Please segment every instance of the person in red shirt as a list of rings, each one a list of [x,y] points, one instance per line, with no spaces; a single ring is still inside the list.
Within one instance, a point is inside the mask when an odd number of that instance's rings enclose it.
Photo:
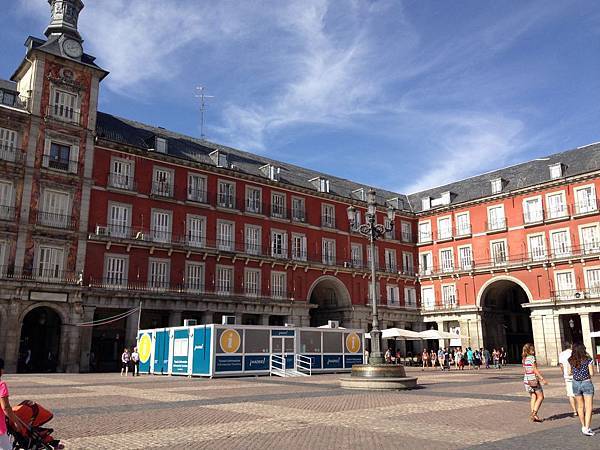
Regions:
[[[7,433],[6,418],[7,416],[11,422],[15,424],[16,427],[21,427],[9,403],[9,392],[6,383],[1,378],[4,372],[4,360],[0,359],[0,450],[12,450],[13,448]]]

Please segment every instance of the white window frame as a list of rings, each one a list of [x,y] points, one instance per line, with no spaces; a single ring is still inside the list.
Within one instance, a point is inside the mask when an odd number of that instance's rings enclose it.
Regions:
[[[306,222],[306,203],[305,198],[296,196],[292,196],[291,202],[292,208],[292,220],[299,222]],[[294,202],[299,202],[301,206],[301,210],[294,206]]]
[[[554,258],[568,257],[572,255],[572,247],[571,232],[570,228],[561,228],[549,230],[549,240],[553,259]],[[560,233],[566,233],[566,243],[562,249],[556,249],[555,246],[554,236]]]
[[[285,219],[286,217],[286,203],[287,197],[285,193],[281,192],[271,191],[271,217]]]
[[[541,194],[540,195],[524,198],[522,202],[524,224],[538,223],[543,221],[544,217],[544,206]],[[538,204],[537,209],[533,212],[529,210],[528,204],[534,201]]]
[[[0,127],[0,160],[15,162],[18,149],[19,139],[19,133],[18,131],[2,127]]]
[[[193,261],[186,261],[185,266],[185,287],[186,291],[191,292],[199,293],[204,292],[205,288],[205,264],[201,262]],[[190,273],[192,268],[197,272],[192,278]]]
[[[545,216],[547,220],[554,220],[563,219],[569,217],[569,213],[568,208],[566,197],[566,192],[567,191],[563,190],[556,191],[545,193]],[[550,198],[556,196],[560,196],[562,200],[560,207],[555,211],[551,203]]]
[[[414,255],[412,252],[402,251],[402,269],[404,273],[409,275],[414,274]]]
[[[419,255],[419,274],[422,275],[429,275],[433,274],[433,252],[431,251],[427,251],[425,252],[420,252]],[[429,267],[423,268],[423,264],[422,264],[424,255],[429,263]]]
[[[398,268],[397,253],[395,249],[385,248],[384,251],[385,271],[389,273],[398,273]]]
[[[107,222],[107,226],[110,236],[120,238],[129,238],[133,236],[131,230],[133,206],[130,204],[108,201]],[[121,220],[115,222],[113,216],[113,207],[120,211],[126,211],[125,221],[121,216]]]
[[[401,238],[402,242],[412,242],[412,226],[411,222],[401,221]]]
[[[169,288],[170,282],[171,261],[169,259],[161,258],[149,258],[148,263],[148,287],[152,289],[159,290],[164,290]],[[165,279],[153,279],[153,271],[152,269],[153,265],[157,268],[159,264],[165,267]]]
[[[471,270],[474,266],[473,255],[472,244],[462,245],[457,247],[458,262],[460,270]],[[461,250],[468,250],[469,256],[470,257],[466,258],[462,254]]]
[[[14,216],[15,191],[13,182],[10,180],[6,180],[2,179],[0,182],[0,219],[5,220],[12,220]]]
[[[172,197],[174,193],[174,176],[175,172],[173,169],[162,166],[154,165],[152,175],[152,194],[157,196],[166,197]],[[164,177],[161,175],[165,175]]]
[[[287,298],[287,273],[279,271],[272,271],[270,276],[271,282],[270,291],[271,289],[271,297],[277,299],[283,299]]]
[[[129,255],[110,253],[106,253],[104,256],[103,285],[110,287],[127,287],[128,283]],[[111,264],[111,260],[122,260],[122,271],[120,275],[113,271],[115,264]]]
[[[388,306],[395,307],[400,307],[400,290],[398,285],[390,284],[386,284],[386,294],[387,302]]]
[[[436,302],[435,291],[435,287],[432,285],[428,285],[426,286],[421,286],[421,290],[422,308],[424,310],[430,311],[435,309]],[[431,292],[431,296],[427,295],[426,296],[426,292]]]
[[[256,186],[246,185],[245,192],[245,211],[250,213],[257,214],[262,214],[262,189]],[[257,194],[257,197],[254,196]]]
[[[362,268],[364,264],[363,245],[359,243],[351,242],[351,262],[352,266],[358,268]]]
[[[450,273],[455,270],[454,249],[451,247],[447,247],[445,248],[439,249],[439,255],[438,253],[439,261],[440,271],[444,273]],[[443,254],[448,254],[449,252],[450,258],[444,258]]]
[[[452,216],[450,215],[437,218],[437,225],[438,237],[437,235],[438,240],[445,240],[453,238],[452,227]],[[448,225],[443,230],[441,224],[447,221]]]
[[[172,239],[173,216],[173,212],[169,210],[165,210],[156,208],[151,208],[151,236],[153,242],[164,243],[170,243]],[[157,228],[157,220],[154,218],[159,214],[163,217],[168,217],[168,223],[166,227],[162,224]]]
[[[443,284],[441,286],[442,305],[446,308],[452,308],[457,306],[458,304],[457,292],[455,283],[449,283]]]
[[[71,221],[72,195],[70,192],[57,190],[58,189],[43,188],[41,199],[41,209],[38,205],[38,211],[40,213],[40,223],[43,225],[59,228],[69,228]],[[49,195],[55,195],[55,201],[62,197],[62,200],[54,205],[54,210],[50,211],[48,203],[50,203]]]
[[[221,219],[217,219],[216,224],[216,231],[217,249],[224,251],[234,251],[235,247],[235,222]],[[231,233],[230,236],[223,236],[222,230],[225,230],[220,226],[230,226]]]
[[[591,183],[593,184],[589,184],[578,186],[573,188],[573,193],[575,210],[575,214],[583,214],[594,213],[598,211],[598,204],[596,192],[595,184]],[[587,189],[591,190],[591,194],[589,198],[584,202],[580,202],[578,198],[579,192],[589,190]]]
[[[555,293],[556,297],[560,300],[570,300],[575,298],[575,294],[577,291],[577,282],[574,269],[568,269],[566,270],[556,270],[554,273],[554,279]],[[571,286],[559,286],[559,276],[564,274],[570,274],[571,282]]]
[[[325,265],[336,265],[336,239],[322,238],[322,263]]]
[[[546,238],[545,233],[537,233],[527,234],[526,238],[528,250],[529,258],[534,261],[543,261],[547,259],[547,249]],[[532,247],[532,239],[538,239],[541,238],[542,245],[541,248],[536,248],[538,249]]]
[[[253,268],[246,267],[244,270],[244,291],[245,295],[252,297],[257,297],[261,296],[261,284],[262,272],[260,268]]]
[[[109,186],[113,188],[127,190],[133,190],[134,172],[135,165],[133,160],[113,156],[110,161]],[[126,173],[118,173],[115,169],[115,164],[119,164]]]
[[[508,243],[507,239],[498,239],[494,240],[491,240],[489,243],[490,259],[493,266],[506,266],[509,262],[509,252]],[[494,253],[494,244],[499,244],[497,243],[502,243],[504,247],[504,261],[497,260]]]
[[[50,281],[58,281],[65,278],[64,275],[65,257],[68,257],[64,247],[54,245],[38,244],[36,252],[35,271],[35,278],[38,279]],[[51,263],[52,267],[43,267],[42,265],[47,263],[50,261],[43,261],[42,254],[42,250],[54,252]]]
[[[585,287],[587,291],[587,294],[594,298],[600,297],[600,265],[584,267],[584,279]],[[589,274],[591,272],[598,272],[598,278],[592,282],[591,282]]]
[[[456,234],[457,237],[466,236],[471,235],[470,213],[469,211],[465,211],[467,212],[456,213],[454,217]],[[461,225],[460,217],[466,217],[466,226]]]
[[[583,254],[591,254],[600,252],[600,222],[589,222],[591,223],[582,224],[578,226],[580,248]],[[595,240],[591,242],[585,242],[584,237],[583,230],[589,228],[595,228]]]
[[[223,265],[217,265],[215,272],[215,293],[222,295],[231,295],[234,291],[235,285],[234,287],[235,274],[233,266]],[[227,277],[223,276],[228,273],[230,275]]]
[[[287,258],[288,250],[288,235],[286,230],[271,229],[270,238],[271,253],[271,257],[284,259]],[[279,249],[279,242],[276,242],[276,236],[281,236],[281,246]]]
[[[491,205],[487,207],[487,211],[488,231],[494,231],[503,230],[507,228],[507,222],[506,217],[505,208],[504,204],[494,204],[496,205]],[[502,214],[498,217],[492,219],[491,212],[495,210],[501,210]]]
[[[51,103],[49,106],[49,112],[52,117],[61,121],[72,123],[80,123],[80,103],[81,97],[75,92],[52,85],[51,90]],[[70,97],[71,105],[67,104],[64,100],[68,97]],[[63,95],[62,102],[59,95]]]
[[[405,307],[410,308],[416,308],[417,306],[416,288],[414,287],[405,286],[404,289],[404,303]]]
[[[218,179],[217,184],[217,206],[222,208],[235,209],[236,207],[236,184],[234,181],[222,179]],[[222,190],[222,186],[229,186],[231,189]]]
[[[198,173],[188,172],[187,187],[187,200],[200,203],[207,203],[207,182],[208,184],[207,176]]]
[[[321,210],[322,226],[328,228],[335,228],[336,224],[335,219],[335,205],[327,203],[322,203]]]
[[[292,233],[292,248],[291,255],[293,260],[303,261],[307,261],[307,239],[306,235],[298,233]],[[295,244],[300,243],[299,247]]]
[[[425,220],[427,221],[422,221],[418,222],[418,242],[421,243],[429,243],[433,241],[431,222],[431,220]],[[426,226],[428,227],[428,231],[422,231],[422,226]]]
[[[204,248],[206,245],[207,223],[207,217],[193,214],[186,214],[186,245],[199,248]],[[200,233],[198,234],[197,230],[192,230],[191,224],[194,220],[194,222],[198,221],[200,224]]]
[[[253,255],[261,255],[262,251],[262,227],[259,225],[245,224],[244,233],[244,237],[245,253]]]

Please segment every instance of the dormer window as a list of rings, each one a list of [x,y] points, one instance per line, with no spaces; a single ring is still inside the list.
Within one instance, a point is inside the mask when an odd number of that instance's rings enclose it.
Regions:
[[[398,210],[402,210],[404,205],[404,204],[403,200],[398,197],[394,197],[396,198],[393,198],[386,200],[386,204],[389,206],[391,206]]]
[[[557,179],[563,177],[564,167],[562,163],[558,163],[549,166],[550,174],[551,179]]]
[[[155,146],[155,148],[156,152],[161,153],[167,153],[167,143],[166,139],[158,137],[156,137]]]
[[[268,178],[273,181],[279,181],[280,169],[280,167],[275,166],[271,164],[267,164],[263,166],[258,169]]]
[[[422,198],[422,210],[429,210],[431,207],[431,197],[424,197],[426,198]]]
[[[358,200],[363,201],[367,200],[366,199],[366,194],[364,188],[360,188],[352,191],[352,196]]]
[[[315,187],[319,192],[325,193],[329,193],[330,191],[330,184],[329,180],[323,177],[316,177],[310,180],[309,180]]]
[[[219,150],[212,151],[209,156],[213,162],[214,162],[217,167],[222,167],[226,168],[229,167],[228,161],[228,157],[227,153],[225,153]]]
[[[450,191],[445,191],[447,192],[443,192],[440,197],[440,203],[443,205],[449,205],[451,202],[451,195]]]
[[[491,188],[492,194],[498,194],[502,192],[503,186],[503,182],[502,178],[497,178],[492,180],[491,181]]]

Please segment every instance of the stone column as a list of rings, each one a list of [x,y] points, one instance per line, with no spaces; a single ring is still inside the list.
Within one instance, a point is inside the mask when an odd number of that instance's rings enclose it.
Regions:
[[[558,364],[558,355],[561,349],[560,326],[559,316],[553,313],[548,314],[532,315],[531,317],[533,334],[537,360],[540,365],[554,365]]]
[[[260,317],[260,324],[266,326],[270,325],[269,324],[269,314],[262,314]]]
[[[235,320],[235,324],[237,325],[241,325],[242,323],[242,313],[240,312],[236,312],[235,314],[234,312]]]
[[[130,349],[135,346],[137,339],[138,318],[138,314],[136,313],[127,316],[126,322],[125,343],[125,347]]]
[[[592,318],[590,313],[579,313],[581,321],[583,339],[583,343],[585,346],[589,354],[595,354],[595,349],[593,345],[593,340],[590,335],[592,328],[592,324],[591,320]]]
[[[80,355],[80,372],[90,372],[90,359],[93,331],[93,327],[83,327],[81,330],[80,344],[81,348]],[[89,322],[93,321],[96,307],[94,306],[83,306],[83,322]]]
[[[445,331],[444,328],[444,322],[443,320],[441,321],[436,321],[438,331]],[[439,348],[444,348],[446,345],[446,340],[442,339],[439,339],[438,342]]]
[[[5,323],[6,325],[6,331],[5,335],[6,339],[4,358],[5,360],[5,372],[10,373],[16,373],[17,369],[19,347],[21,331],[21,324],[19,321],[19,314],[20,310],[18,302],[12,301],[7,309],[7,314]]]
[[[183,325],[182,318],[182,311],[172,311],[169,316],[169,326],[172,327],[178,327]]]

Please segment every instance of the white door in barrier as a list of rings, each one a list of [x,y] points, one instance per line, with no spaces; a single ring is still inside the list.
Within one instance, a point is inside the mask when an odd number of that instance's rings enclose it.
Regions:
[[[295,351],[295,337],[288,337],[272,336],[271,341],[271,353],[279,355],[286,361],[286,369],[291,369],[295,368],[295,359],[294,355]]]

